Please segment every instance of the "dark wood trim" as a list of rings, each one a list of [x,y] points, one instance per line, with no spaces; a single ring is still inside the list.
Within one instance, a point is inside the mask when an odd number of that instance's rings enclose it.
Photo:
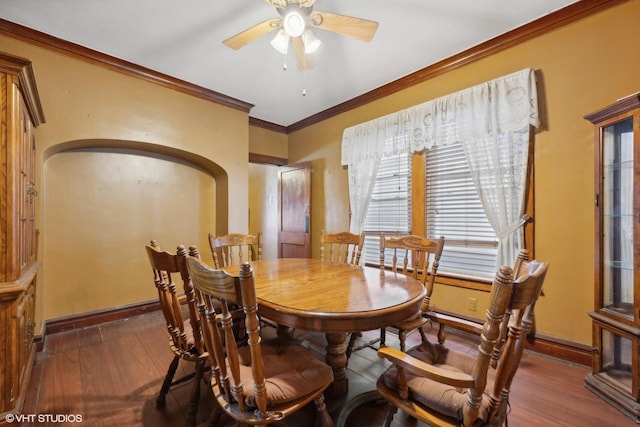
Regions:
[[[593,113],[585,115],[584,118],[594,124],[599,123],[640,107],[640,92],[639,92],[620,99],[615,103]]]
[[[251,117],[249,117],[249,125],[262,128],[276,132],[286,134],[288,133],[287,128],[284,126],[279,125],[263,120]]]
[[[287,127],[287,133],[291,133],[361,106],[372,102],[406,89],[461,67],[472,63],[505,50],[509,48],[597,13],[630,0],[582,0],[480,44],[464,51],[385,85],[292,124]]]
[[[0,52],[0,68],[9,72],[17,74],[20,82],[20,91],[22,92],[31,120],[36,128],[45,122],[45,119],[36,83],[31,61],[27,59],[18,57]]]
[[[249,152],[249,163],[264,164],[268,164],[280,166],[288,165],[288,159],[282,158],[266,155],[254,153]]]
[[[44,336],[42,335],[36,335],[35,337],[34,335],[33,343],[35,347],[35,351],[38,352],[42,351],[44,348]]]
[[[142,79],[179,92],[242,111],[249,112],[254,105],[167,75],[90,49],[17,24],[0,18],[0,34],[50,49],[66,55],[128,75]]]
[[[45,339],[47,334],[51,334],[95,325],[115,320],[122,319],[161,309],[159,301],[149,301],[147,302],[139,303],[98,311],[63,317],[45,321]]]
[[[490,292],[492,283],[492,281],[488,280],[485,281],[477,279],[448,276],[444,274],[439,274],[435,282],[451,286],[458,287],[480,291],[486,292]]]
[[[537,333],[531,333],[528,338],[525,349],[549,356],[555,357],[570,362],[586,366],[591,366],[593,350],[590,346],[580,345],[576,343],[542,335]]]

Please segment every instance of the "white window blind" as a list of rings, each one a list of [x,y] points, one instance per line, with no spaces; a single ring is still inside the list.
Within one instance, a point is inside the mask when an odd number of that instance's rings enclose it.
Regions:
[[[379,264],[379,236],[383,232],[387,235],[409,234],[411,229],[411,153],[405,153],[383,158],[380,163],[372,196],[362,228],[366,234],[363,255],[365,263]]]
[[[469,278],[487,279],[491,280],[495,274],[498,240],[487,218],[471,179],[470,171],[460,142],[447,145],[437,145],[425,151],[426,173],[426,226],[428,238],[445,237],[445,245],[438,273]]]

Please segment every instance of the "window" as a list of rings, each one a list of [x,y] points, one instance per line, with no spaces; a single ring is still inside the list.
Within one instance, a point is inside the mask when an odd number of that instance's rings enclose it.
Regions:
[[[488,221],[472,181],[470,171],[460,142],[448,145],[433,147],[425,151],[426,185],[426,234],[428,238],[445,237],[445,245],[438,273],[467,278],[491,280],[494,276],[498,242],[496,235]]]
[[[379,249],[379,236],[383,232],[387,235],[402,235],[411,233],[411,153],[406,153],[383,158],[380,163],[373,192],[362,229],[366,234],[363,254],[364,262],[378,265],[380,260]]]
[[[445,245],[438,274],[473,280],[492,280],[495,274],[498,240],[496,235],[488,221],[471,179],[471,175],[461,144],[455,143],[444,146],[434,146],[423,153],[426,180],[424,201],[415,199],[414,203],[425,203],[425,220],[426,236],[433,239],[445,236]],[[365,263],[379,265],[379,236],[383,232],[387,235],[403,235],[412,233],[411,214],[411,154],[399,154],[381,160],[371,200],[362,229],[366,234],[363,257]]]

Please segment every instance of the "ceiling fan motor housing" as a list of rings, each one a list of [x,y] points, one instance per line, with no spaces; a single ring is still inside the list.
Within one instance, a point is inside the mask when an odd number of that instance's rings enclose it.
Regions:
[[[291,37],[297,37],[301,36],[304,31],[306,27],[306,18],[300,6],[296,4],[292,4],[286,7],[283,17],[283,26],[286,33]]]

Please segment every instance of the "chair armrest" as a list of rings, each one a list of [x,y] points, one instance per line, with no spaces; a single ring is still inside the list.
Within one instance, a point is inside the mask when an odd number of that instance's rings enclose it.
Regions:
[[[456,387],[465,388],[471,388],[474,384],[474,380],[471,375],[460,372],[451,371],[428,364],[410,355],[392,347],[382,347],[377,351],[378,357],[386,359],[398,366],[415,375],[422,376],[438,382]]]
[[[436,323],[474,334],[479,336],[482,332],[483,324],[478,322],[461,318],[451,315],[438,312],[428,311],[430,312],[425,313],[425,317]]]

